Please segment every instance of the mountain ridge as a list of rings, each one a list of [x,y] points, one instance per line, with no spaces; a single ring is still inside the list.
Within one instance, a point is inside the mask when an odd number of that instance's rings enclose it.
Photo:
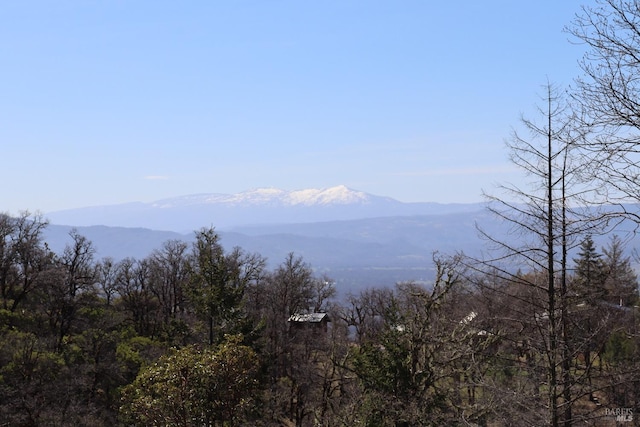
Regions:
[[[351,205],[343,206],[352,216],[363,213],[379,215],[359,218],[309,222],[310,215],[323,207],[283,207],[272,208],[272,212],[282,213],[288,210],[294,214],[279,217],[279,222],[257,224],[256,215],[266,215],[263,209],[229,210],[233,213],[252,215],[247,221],[236,221],[237,225],[222,227],[210,216],[207,221],[197,222],[195,216],[187,218],[189,207],[173,211],[182,215],[178,219],[181,232],[153,228],[153,218],[148,216],[144,227],[130,227],[101,225],[85,226],[81,224],[63,225],[49,217],[50,225],[45,233],[44,239],[54,251],[59,252],[70,242],[69,231],[74,228],[94,243],[97,257],[109,256],[117,260],[127,257],[141,259],[162,248],[162,244],[169,240],[181,240],[190,244],[194,238],[194,232],[204,227],[213,226],[220,235],[221,243],[227,250],[237,247],[266,257],[271,268],[277,266],[290,253],[300,256],[317,271],[335,279],[341,293],[374,286],[390,286],[399,281],[428,281],[433,279],[432,253],[452,254],[461,251],[470,256],[480,257],[492,250],[478,233],[478,226],[497,241],[517,244],[518,236],[513,234],[509,223],[494,215],[481,204],[439,205],[421,208],[432,213],[404,215],[380,215],[380,211],[356,209]],[[640,243],[629,240],[637,225],[628,220],[616,226],[616,232],[629,242],[628,253],[638,253]],[[599,246],[603,247],[609,238],[605,236],[593,236]],[[284,223],[285,217],[297,220]],[[640,206],[629,206],[635,210],[640,211]],[[186,226],[190,220],[194,226]]]
[[[433,252],[452,253],[460,250],[476,254],[482,244],[477,238],[471,239],[476,220],[484,218],[485,214],[478,212],[467,213],[402,217],[391,217],[322,222],[305,224],[283,224],[239,227],[233,230],[219,231],[221,245],[229,250],[237,246],[250,253],[257,253],[265,257],[270,268],[275,268],[290,253],[300,256],[313,267],[316,272],[326,274],[336,281],[337,286],[342,293],[370,286],[389,286],[400,281],[429,281],[432,277],[431,256]],[[96,258],[111,257],[117,261],[129,257],[142,260],[156,250],[161,250],[164,242],[171,240],[180,240],[190,244],[194,241],[195,232],[182,233],[138,228],[99,226],[73,226],[52,224],[45,230],[44,239],[52,250],[59,253],[72,241],[68,233],[73,229],[93,242]]]
[[[105,225],[115,227],[141,227],[167,231],[186,232],[203,227],[214,226],[219,229],[227,229],[239,226],[302,223],[394,216],[419,215],[439,213],[467,212],[480,209],[483,204],[441,204],[433,202],[419,202],[405,203],[389,197],[379,196],[352,189],[342,184],[334,187],[288,191],[275,188],[261,188],[233,194],[205,193],[173,197],[150,202],[133,202],[122,204],[86,207],[48,212],[46,216],[52,223],[79,226]]]

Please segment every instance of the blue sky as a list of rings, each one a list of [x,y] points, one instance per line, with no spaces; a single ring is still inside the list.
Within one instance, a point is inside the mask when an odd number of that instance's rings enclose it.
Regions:
[[[504,142],[522,114],[532,111],[545,81],[567,86],[579,73],[580,46],[572,45],[563,29],[586,1],[380,1],[330,0],[321,2],[264,0],[204,1],[81,0],[25,1],[0,2],[0,145],[2,152],[0,212],[47,211],[86,206],[152,200],[195,193],[232,193],[260,187],[276,187],[288,190],[344,186],[405,201],[480,202],[482,189],[491,192],[496,183],[518,181],[519,173],[509,164]]]

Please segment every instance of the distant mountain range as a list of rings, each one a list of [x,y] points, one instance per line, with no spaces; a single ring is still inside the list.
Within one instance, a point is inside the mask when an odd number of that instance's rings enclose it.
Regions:
[[[483,241],[478,237],[475,227],[476,221],[496,230],[497,224],[486,211],[480,211],[444,214],[384,217],[310,223],[278,224],[255,226],[239,226],[231,230],[219,231],[222,245],[228,250],[237,246],[249,252],[256,252],[267,258],[270,269],[276,266],[291,252],[303,257],[319,274],[326,274],[337,282],[338,287],[343,291],[375,286],[391,286],[400,281],[429,281],[433,278],[432,263],[432,252],[451,253],[461,250],[477,256],[483,249]],[[45,240],[53,251],[61,252],[70,241],[69,232],[74,228],[94,243],[97,259],[108,256],[118,260],[128,257],[142,259],[161,247],[164,242],[175,239],[190,242],[194,239],[194,232],[184,233],[136,228],[100,226],[73,226],[52,224],[45,230]]]
[[[219,194],[202,194],[166,199],[151,203],[138,203],[76,209],[45,214],[52,224],[46,231],[45,240],[55,252],[61,251],[70,240],[68,233],[74,227],[94,243],[98,258],[109,256],[117,260],[127,257],[144,258],[168,240],[176,239],[191,242],[197,229],[214,226],[220,234],[223,246],[228,249],[238,246],[249,252],[256,252],[266,257],[270,267],[276,267],[290,251],[301,256],[319,273],[324,273],[336,280],[339,290],[346,292],[365,287],[392,285],[400,281],[429,281],[433,278],[432,255],[435,251],[450,255],[458,250],[476,256],[487,250],[487,242],[480,238],[476,226],[480,226],[499,241],[519,238],[510,234],[509,225],[490,214],[483,204],[403,203],[390,198],[377,196],[340,186],[319,190],[286,191],[275,189],[259,189],[231,195]],[[606,238],[595,238],[599,246],[606,244]],[[628,248],[629,253],[639,245],[631,241]]]
[[[79,226],[101,225],[127,227],[141,227],[159,230],[189,232],[203,227],[214,226],[218,229],[229,229],[237,226],[317,222],[395,216],[438,214],[475,211],[481,209],[481,204],[404,203],[391,198],[378,196],[350,189],[343,185],[324,189],[312,189],[289,191],[271,188],[263,188],[235,194],[198,194],[160,200],[149,203],[140,202],[114,205],[89,207],[51,212],[46,214],[52,223]]]

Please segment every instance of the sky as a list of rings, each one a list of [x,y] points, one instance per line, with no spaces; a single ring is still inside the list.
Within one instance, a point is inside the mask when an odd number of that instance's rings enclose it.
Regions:
[[[504,143],[521,118],[532,113],[547,80],[565,88],[580,74],[581,49],[563,29],[589,0],[510,1],[506,0],[412,1],[345,0],[309,1],[267,0],[188,1],[144,0],[8,0],[0,3],[0,212],[16,213],[25,210],[44,213],[63,209],[153,200],[198,193],[234,193],[267,186],[292,190],[340,185],[406,202],[474,203],[501,183],[517,181],[522,173],[510,165]]]

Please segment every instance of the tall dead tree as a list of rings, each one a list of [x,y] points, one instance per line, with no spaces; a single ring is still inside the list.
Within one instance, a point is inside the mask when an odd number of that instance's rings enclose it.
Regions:
[[[532,396],[518,394],[531,402],[538,402],[537,409],[531,408],[530,424],[543,422],[553,426],[570,425],[576,417],[571,408],[576,398],[572,392],[571,360],[574,354],[567,330],[568,324],[567,253],[580,234],[595,227],[598,222],[589,211],[578,209],[592,195],[583,173],[586,164],[576,149],[578,142],[585,140],[587,128],[575,126],[583,121],[577,119],[562,93],[548,83],[543,98],[545,106],[539,109],[541,123],[522,118],[522,125],[529,134],[526,138],[516,131],[507,143],[511,161],[530,178],[527,186],[503,185],[504,197],[488,196],[491,211],[512,226],[513,236],[517,236],[517,242],[500,241],[485,233],[480,232],[500,250],[499,256],[482,263],[489,267],[494,278],[491,282],[501,284],[490,291],[512,301],[511,312],[495,323],[503,338],[525,355],[530,367],[530,375],[534,382],[538,372],[546,372],[543,388],[533,384],[525,389],[532,390]],[[545,401],[538,398],[539,393],[546,395]],[[514,327],[513,323],[521,323],[519,328]],[[512,366],[519,366],[515,360]]]

